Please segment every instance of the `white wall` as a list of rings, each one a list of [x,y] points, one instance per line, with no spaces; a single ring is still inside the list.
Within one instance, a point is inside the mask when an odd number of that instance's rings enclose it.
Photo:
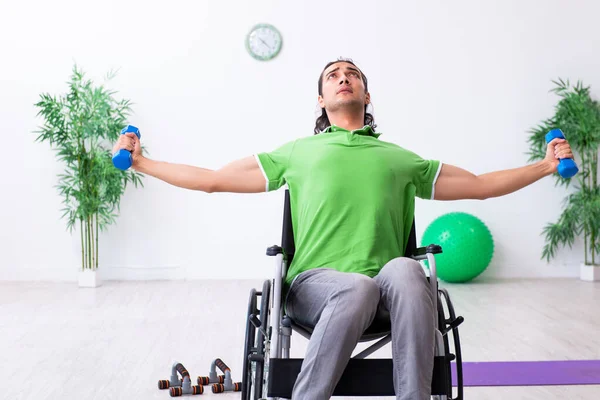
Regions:
[[[139,126],[153,158],[214,168],[257,151],[269,150],[296,137],[310,135],[314,124],[317,78],[325,63],[340,56],[353,57],[368,75],[381,137],[427,156],[480,173],[525,165],[527,130],[550,115],[557,98],[548,93],[555,78],[581,79],[600,93],[597,17],[600,13],[600,3],[593,1],[467,1],[363,2],[193,1],[150,2],[134,0],[84,2],[72,0],[3,2],[0,8],[0,115],[3,149],[0,165],[2,180],[0,203],[0,280],[75,280],[78,262],[78,235],[69,236],[60,217],[60,199],[54,186],[61,168],[47,144],[34,143],[36,124],[34,104],[41,92],[61,93],[75,61],[95,79],[114,67],[121,70],[112,87],[135,102],[132,123]],[[105,278],[128,279],[180,278],[253,278],[271,275],[272,260],[263,255],[266,246],[279,242],[283,192],[257,195],[207,194],[181,190],[147,177],[145,188],[126,192],[118,224],[101,236],[101,268]],[[417,202],[419,233],[441,213],[461,210],[482,218],[493,232],[497,250],[487,276],[575,276],[582,251],[565,251],[550,266],[540,260],[543,225],[557,218],[565,191],[554,187],[553,179],[547,179],[512,195],[483,202]],[[266,63],[255,62],[244,50],[244,35],[257,22],[271,22],[282,31],[285,46],[277,60]]]

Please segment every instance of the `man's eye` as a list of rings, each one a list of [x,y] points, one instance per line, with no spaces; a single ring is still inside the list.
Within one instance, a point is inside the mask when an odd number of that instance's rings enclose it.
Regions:
[[[335,77],[336,75],[337,74],[333,73],[329,75],[328,79]]]

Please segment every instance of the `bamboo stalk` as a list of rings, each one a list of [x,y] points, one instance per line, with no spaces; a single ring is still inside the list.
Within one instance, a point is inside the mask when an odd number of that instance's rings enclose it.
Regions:
[[[90,215],[89,219],[90,235],[90,250],[91,248],[90,255],[90,269],[93,269],[94,265],[94,234],[92,224],[92,218],[94,218]]]
[[[87,217],[84,222],[85,236],[85,267],[87,270],[88,266],[88,234],[87,221]]]
[[[92,250],[90,255],[91,261],[91,269],[94,269],[95,263],[95,247],[94,234],[93,225],[94,217],[93,215],[94,214],[90,215],[90,228],[91,248]]]
[[[87,221],[84,221],[82,220],[84,228],[84,252],[85,250],[84,258],[85,262],[84,266],[84,270],[88,268],[88,249],[87,230]]]
[[[90,218],[88,215],[87,220],[87,227],[88,233],[87,231],[88,249],[88,265],[91,270],[92,267],[92,261],[91,257],[92,251],[91,247],[92,243],[91,238],[91,231]]]
[[[594,152],[593,156],[592,167],[592,184],[595,189],[598,185],[597,172],[598,174],[598,156],[597,152]]]
[[[588,265],[588,237],[587,230],[584,230],[584,264],[587,265]]]
[[[84,253],[85,255],[84,248],[84,240],[83,225],[83,221],[80,217],[80,228],[81,248],[81,253],[82,259],[81,266],[82,270],[85,269],[85,258]]]
[[[595,265],[595,249],[596,239],[594,231],[592,234],[592,242],[591,251],[592,265]]]
[[[594,161],[594,157],[595,156],[591,155],[591,160],[588,160],[588,163],[591,164],[590,167],[591,170],[589,175],[588,176],[588,188],[590,189],[593,187],[592,184],[593,177],[594,173],[593,169]]]
[[[96,218],[95,222],[96,228],[96,270],[98,267],[98,213],[95,214]]]

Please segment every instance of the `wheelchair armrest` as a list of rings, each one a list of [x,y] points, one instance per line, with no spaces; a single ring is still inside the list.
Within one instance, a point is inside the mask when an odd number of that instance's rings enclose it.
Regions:
[[[430,245],[426,247],[420,247],[414,250],[411,256],[412,259],[419,260],[426,259],[428,253],[431,254],[438,254],[443,252],[441,246],[433,244]]]
[[[267,256],[275,256],[279,254],[284,254],[283,249],[281,246],[273,245],[275,246],[268,247],[266,253]]]
[[[426,247],[420,247],[414,250],[411,257],[415,259],[425,259],[428,253],[434,254],[438,254],[443,252],[441,246],[433,244]],[[266,255],[269,256],[275,256],[279,254],[283,254],[284,252],[283,247],[275,245],[267,248]]]

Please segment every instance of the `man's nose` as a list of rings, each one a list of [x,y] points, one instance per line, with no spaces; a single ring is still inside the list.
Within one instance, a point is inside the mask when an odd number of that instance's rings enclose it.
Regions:
[[[340,84],[344,83],[349,84],[349,80],[348,80],[347,76],[344,75],[341,77]]]

